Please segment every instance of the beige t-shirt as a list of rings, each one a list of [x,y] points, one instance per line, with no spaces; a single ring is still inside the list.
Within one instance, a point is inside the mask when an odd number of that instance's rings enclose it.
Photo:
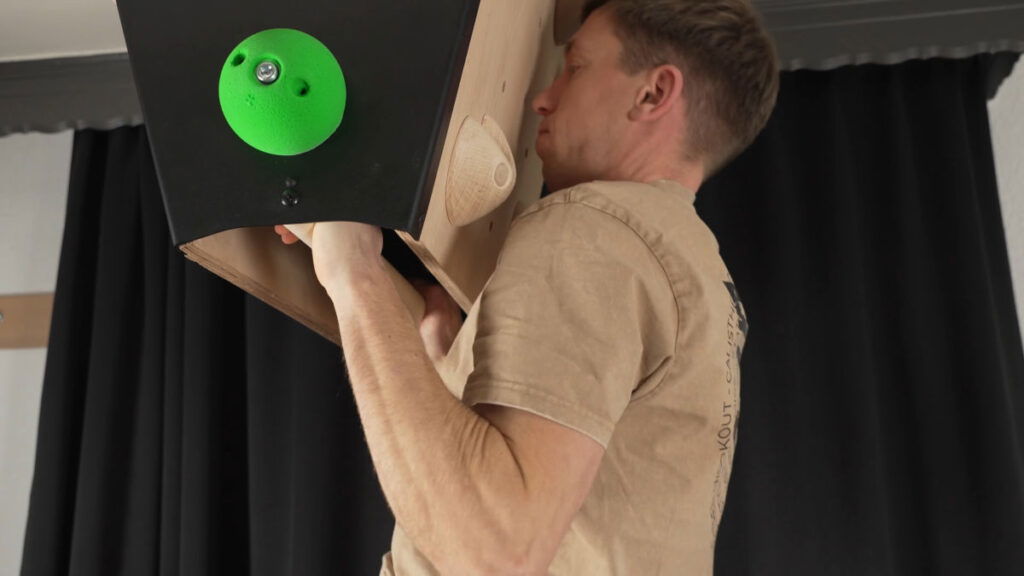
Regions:
[[[739,363],[747,332],[745,313],[713,235],[694,210],[694,193],[667,179],[653,183],[595,182],[560,191],[537,202],[515,219],[493,275],[471,311],[447,358],[437,367],[448,388],[467,405],[486,403],[517,407],[548,418],[590,436],[607,449],[590,492],[560,546],[548,573],[554,575],[711,575],[715,542],[731,471],[739,409]],[[437,575],[437,571],[396,525],[390,553],[385,556],[381,575],[414,576]]]

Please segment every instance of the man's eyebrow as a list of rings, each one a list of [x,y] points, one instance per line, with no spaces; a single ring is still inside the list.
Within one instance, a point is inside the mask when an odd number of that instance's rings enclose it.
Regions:
[[[567,43],[565,53],[566,56],[572,54],[576,46],[575,39],[570,39]]]

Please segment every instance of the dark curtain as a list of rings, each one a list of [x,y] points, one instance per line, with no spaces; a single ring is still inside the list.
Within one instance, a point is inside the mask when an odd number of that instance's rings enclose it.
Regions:
[[[914,61],[891,67],[873,65],[786,74],[778,108],[765,133],[738,163],[712,181],[698,194],[698,209],[717,236],[748,313],[751,330],[742,362],[742,405],[734,469],[717,549],[717,574],[729,576],[1024,575],[1024,362],[998,197],[986,101],[989,72],[1011,55],[965,59]]]
[[[1016,424],[1024,415],[1024,362],[996,187],[986,105],[991,70],[1011,56],[1003,55],[785,74],[777,113],[756,145],[700,191],[697,208],[715,233],[744,300],[752,330],[743,361],[743,407],[734,472],[717,549],[717,575],[1015,575],[1024,572],[1024,437]],[[76,133],[66,228],[42,402],[37,458],[22,575],[271,575],[376,574],[393,524],[376,483],[337,348],[189,262],[171,247],[144,129]]]
[[[393,519],[379,490],[346,378],[339,348],[186,259],[172,245],[144,128],[123,128],[109,132],[81,131],[75,134],[67,215],[41,406],[37,456],[22,567],[22,575],[146,576],[378,574],[381,556],[389,547]]]

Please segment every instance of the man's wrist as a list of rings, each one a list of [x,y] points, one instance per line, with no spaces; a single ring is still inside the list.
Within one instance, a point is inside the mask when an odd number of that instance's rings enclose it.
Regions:
[[[377,255],[354,261],[349,261],[343,266],[338,267],[323,283],[324,287],[335,306],[339,312],[352,310],[360,297],[365,294],[371,294],[376,290],[380,290],[384,283],[391,288],[390,280],[385,269],[386,265],[383,256]]]

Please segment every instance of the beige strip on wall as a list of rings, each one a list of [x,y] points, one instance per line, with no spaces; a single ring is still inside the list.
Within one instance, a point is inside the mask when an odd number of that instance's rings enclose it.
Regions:
[[[0,296],[0,349],[47,348],[54,297],[53,293]]]

